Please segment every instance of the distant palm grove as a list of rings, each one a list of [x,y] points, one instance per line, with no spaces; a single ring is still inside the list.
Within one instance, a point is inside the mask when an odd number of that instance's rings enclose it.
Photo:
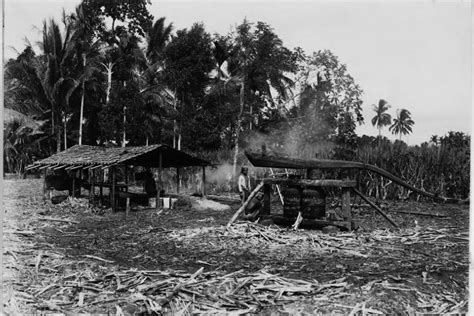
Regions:
[[[29,43],[5,64],[5,88],[4,163],[6,172],[24,174],[24,167],[36,160],[78,144],[117,146],[132,146],[162,143],[196,154],[217,164],[226,162],[237,166],[244,161],[243,150],[265,143],[272,148],[293,156],[353,160],[373,163],[396,174],[415,186],[452,197],[466,197],[469,193],[470,136],[458,132],[436,135],[422,145],[408,146],[401,138],[415,131],[415,122],[405,105],[397,105],[393,116],[387,112],[391,106],[387,100],[380,99],[368,115],[372,125],[380,132],[378,137],[356,135],[356,125],[365,123],[362,108],[362,90],[336,55],[327,49],[307,54],[300,48],[288,49],[268,23],[243,20],[229,34],[209,34],[201,22],[187,29],[175,29],[164,17],[155,19],[147,9],[149,1],[83,0],[73,12],[64,12],[61,21],[45,20],[38,50]],[[368,194],[382,198],[408,198],[408,193],[366,173],[360,180]],[[394,143],[380,134],[385,127],[399,138]]]

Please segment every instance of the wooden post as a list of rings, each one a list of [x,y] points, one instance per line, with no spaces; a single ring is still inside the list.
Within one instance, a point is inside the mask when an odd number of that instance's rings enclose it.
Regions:
[[[99,173],[100,182],[99,189],[100,200],[100,204],[102,204],[103,200],[103,185],[105,181],[104,174],[104,170],[100,170]]]
[[[128,165],[124,165],[125,181],[125,192],[128,192]]]
[[[205,170],[205,166],[202,166],[202,182],[201,191],[202,197],[205,197],[206,193],[205,184],[206,186],[206,179]]]
[[[89,191],[89,199],[91,204],[94,205],[95,192],[94,181],[95,170],[93,170],[89,169],[89,186],[90,184]]]
[[[156,184],[157,189],[156,200],[156,210],[159,210],[160,206],[160,196],[161,192],[160,192],[162,187],[161,183],[162,169],[162,153],[160,150],[159,155],[159,163],[158,176],[158,180]]]
[[[46,186],[46,180],[47,172],[47,168],[45,168],[43,174],[44,177],[43,182],[43,197],[46,198],[47,189],[49,189]]]
[[[177,194],[181,193],[180,192],[180,169],[178,166],[176,170],[177,178]]]
[[[341,205],[342,210],[343,214],[344,221],[346,221],[350,222],[351,220],[351,215],[350,196],[350,188],[342,188]]]
[[[83,196],[82,195],[82,191],[83,175],[83,170],[82,166],[79,170],[80,177],[78,178],[80,179],[79,184],[79,197]]]
[[[75,187],[76,177],[76,173],[74,170],[72,173],[72,196],[74,199],[75,195]]]
[[[128,217],[130,210],[130,197],[127,197],[126,200],[126,217]]]
[[[109,192],[111,199],[111,204],[113,212],[117,211],[116,210],[115,195],[115,177],[116,179],[115,171],[115,167],[111,167],[111,170],[110,170],[112,174],[111,179],[112,183],[111,184],[111,191]]]
[[[261,213],[263,215],[270,215],[271,213],[271,184],[264,184],[263,189],[263,207]]]

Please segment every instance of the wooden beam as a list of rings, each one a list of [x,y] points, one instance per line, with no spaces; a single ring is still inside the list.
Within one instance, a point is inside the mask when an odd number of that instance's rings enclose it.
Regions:
[[[398,228],[398,225],[391,219],[376,205],[366,197],[359,191],[355,188],[352,188],[353,191],[357,194],[366,202],[370,205],[378,212],[388,221],[395,227]]]
[[[291,168],[294,169],[362,169],[372,171],[382,176],[391,180],[395,183],[421,195],[432,198],[436,201],[448,203],[455,203],[459,201],[456,199],[438,196],[436,194],[424,191],[415,187],[389,172],[374,165],[365,163],[352,161],[332,160],[310,159],[302,159],[298,158],[264,154],[255,152],[246,151],[245,154],[249,160],[254,166],[259,167]]]
[[[305,179],[298,179],[276,178],[264,178],[262,181],[266,184],[283,184],[299,186],[306,186],[329,187],[348,187],[346,188],[356,187],[357,183],[355,180],[347,180],[325,179],[321,180]]]

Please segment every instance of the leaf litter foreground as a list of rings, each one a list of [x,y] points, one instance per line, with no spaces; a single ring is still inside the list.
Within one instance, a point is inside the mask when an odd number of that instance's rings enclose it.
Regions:
[[[229,229],[224,226],[239,206],[233,203],[228,210],[197,209],[187,206],[158,213],[154,210],[133,211],[126,219],[124,212],[113,213],[109,210],[91,207],[85,199],[69,199],[57,206],[41,199],[42,180],[5,180],[4,203],[3,296],[4,310],[11,314],[40,312],[57,313],[170,314],[174,313],[247,314],[307,313],[364,314],[467,313],[469,206],[408,202],[391,203],[385,211],[403,228],[395,230],[370,208],[362,207],[353,211],[363,224],[359,231],[325,234],[316,230],[293,230],[276,226],[263,226],[257,223],[238,222]],[[438,215],[433,217],[407,214],[401,212],[417,212]]]

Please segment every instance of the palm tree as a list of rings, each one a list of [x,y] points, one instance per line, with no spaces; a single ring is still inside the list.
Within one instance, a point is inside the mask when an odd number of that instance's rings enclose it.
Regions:
[[[412,126],[414,125],[414,121],[411,118],[411,114],[408,110],[404,109],[398,110],[397,111],[397,117],[398,118],[394,119],[393,124],[389,127],[389,131],[390,131],[394,134],[399,134],[399,138],[401,141],[401,137],[403,135],[401,134],[406,135],[412,132]]]
[[[63,147],[67,148],[66,137],[66,124],[68,119],[69,105],[69,99],[72,94],[79,84],[79,81],[75,79],[71,70],[70,63],[72,56],[71,43],[71,39],[73,31],[73,24],[63,10],[63,17],[62,21],[65,29],[64,38],[58,25],[52,18],[48,24],[45,20],[43,26],[43,41],[39,43],[44,56],[39,56],[36,68],[37,75],[40,79],[43,90],[51,106],[51,124],[52,134],[55,130],[55,121],[63,120],[64,126],[65,143]],[[57,142],[57,151],[61,151],[61,131],[58,123],[56,128]]]
[[[385,126],[387,126],[391,124],[391,115],[387,113],[385,113],[390,107],[390,106],[387,101],[383,100],[385,99],[380,99],[378,105],[379,106],[373,105],[373,109],[376,114],[372,119],[371,121],[373,126],[377,126],[377,127],[379,131],[379,137],[381,137],[381,129]]]
[[[79,129],[78,144],[82,146],[84,113],[84,103],[86,86],[86,81],[90,80],[93,77],[94,73],[98,71],[97,64],[101,49],[103,47],[104,43],[94,38],[93,20],[92,22],[90,17],[86,16],[83,10],[83,6],[79,5],[76,9],[76,12],[69,17],[74,25],[74,31],[72,36],[70,49],[73,50],[80,64],[81,72],[79,80],[81,83],[81,101],[79,121]]]
[[[176,116],[176,93],[173,93],[164,83],[163,77],[164,61],[163,53],[170,39],[172,28],[172,23],[165,25],[165,18],[163,17],[155,22],[153,26],[147,31],[146,38],[146,47],[145,49],[146,63],[144,70],[135,72],[135,78],[138,82],[140,89],[140,93],[144,101],[146,114],[144,123],[145,127],[146,143],[148,146],[150,137],[153,135],[153,131],[159,128],[159,142],[161,142],[161,138],[163,131],[164,120]],[[173,124],[176,125],[176,120]]]

